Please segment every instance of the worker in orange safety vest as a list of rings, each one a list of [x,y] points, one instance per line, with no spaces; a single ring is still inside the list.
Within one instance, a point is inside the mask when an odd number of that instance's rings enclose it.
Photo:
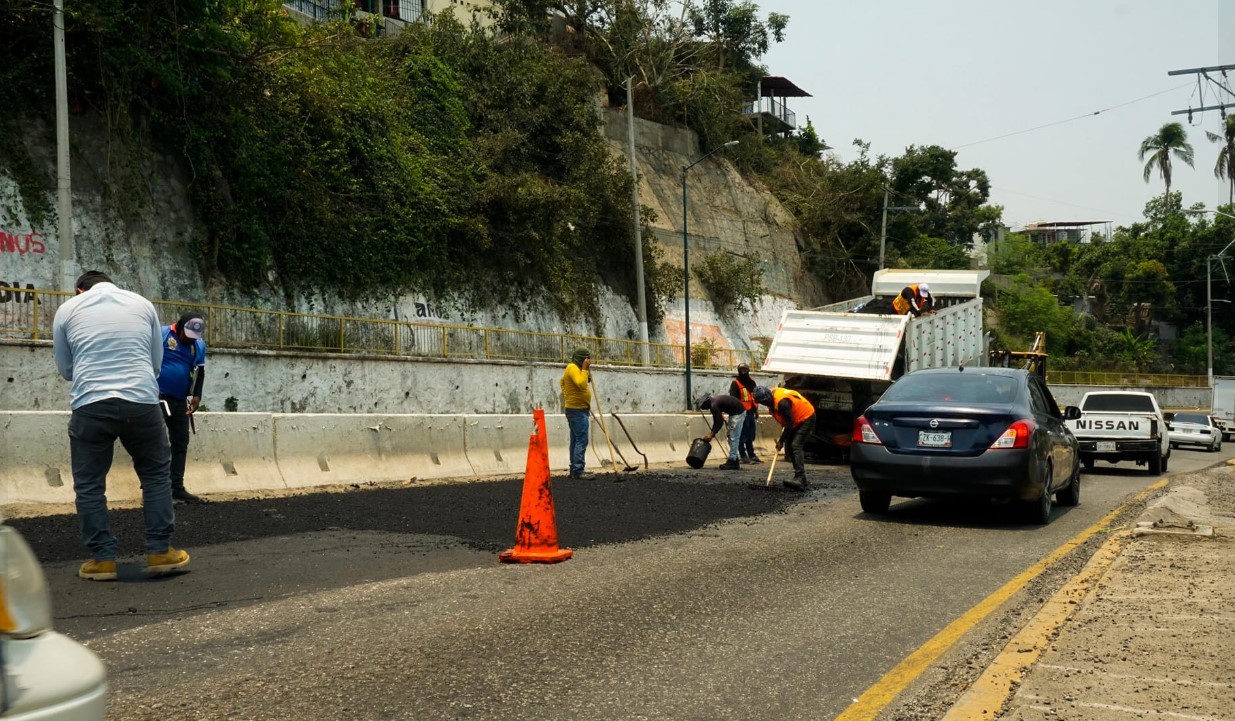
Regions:
[[[897,314],[902,315],[910,313],[916,317],[933,309],[934,301],[928,283],[907,286],[893,299],[892,304]]]
[[[758,403],[769,407],[772,415],[782,427],[782,433],[776,444],[777,451],[785,449],[787,459],[792,462],[794,469],[793,481],[787,480],[783,482],[784,486],[793,490],[806,491],[810,485],[805,475],[804,462],[804,445],[813,434],[816,421],[816,414],[813,405],[797,391],[781,388],[770,389],[764,386],[757,386],[752,394]]]
[[[753,391],[757,384],[750,374],[749,364],[742,363],[737,366],[737,373],[730,385],[729,394],[739,399],[746,410],[745,418],[740,441],[739,454],[741,463],[762,463],[755,452],[753,443],[756,437],[758,409],[758,405],[754,400]]]

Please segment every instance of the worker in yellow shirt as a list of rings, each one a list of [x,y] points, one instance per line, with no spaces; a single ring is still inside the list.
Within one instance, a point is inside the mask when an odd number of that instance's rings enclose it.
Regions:
[[[584,473],[585,455],[588,443],[590,420],[591,391],[589,385],[590,351],[586,348],[580,347],[575,350],[560,380],[564,408],[570,435],[569,451],[570,457],[570,478],[581,479],[591,478],[591,474]]]

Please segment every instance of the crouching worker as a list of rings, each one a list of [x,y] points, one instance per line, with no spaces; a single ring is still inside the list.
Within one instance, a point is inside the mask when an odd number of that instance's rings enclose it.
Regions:
[[[915,318],[934,309],[934,302],[928,283],[906,286],[892,301],[893,307],[898,315],[912,314]]]
[[[782,482],[786,487],[798,491],[806,491],[810,485],[806,478],[804,466],[804,446],[813,433],[815,425],[815,410],[811,403],[796,391],[780,388],[769,389],[763,386],[757,386],[753,394],[756,402],[769,408],[773,417],[782,427],[782,433],[776,443],[777,452],[784,449],[788,460],[792,462],[794,469],[794,479]]]
[[[719,395],[705,394],[696,400],[696,407],[702,411],[711,411],[713,424],[710,432],[703,437],[710,442],[723,425],[727,423],[728,433],[728,459],[718,468],[726,470],[740,469],[739,458],[739,451],[744,423],[746,416],[746,410],[739,399],[729,395]]]

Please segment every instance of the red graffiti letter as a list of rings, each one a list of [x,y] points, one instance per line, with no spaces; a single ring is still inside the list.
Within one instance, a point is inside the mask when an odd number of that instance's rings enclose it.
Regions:
[[[30,252],[34,254],[44,254],[46,249],[45,243],[40,239],[44,237],[44,234],[34,231],[29,234],[28,239],[28,243],[30,248]]]

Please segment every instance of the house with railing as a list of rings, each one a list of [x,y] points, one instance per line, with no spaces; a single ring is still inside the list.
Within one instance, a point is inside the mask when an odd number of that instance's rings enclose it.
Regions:
[[[755,99],[746,103],[743,109],[744,114],[752,118],[761,134],[780,134],[789,135],[797,128],[796,114],[788,108],[785,99],[795,97],[813,97],[786,78],[777,76],[763,76],[757,86]]]
[[[284,0],[283,5],[297,18],[311,23],[350,17],[362,20],[372,18],[378,21],[379,32],[395,34],[408,24],[424,21],[429,16],[451,11],[461,22],[469,22],[475,17],[485,26],[490,20],[493,3],[489,0]]]

